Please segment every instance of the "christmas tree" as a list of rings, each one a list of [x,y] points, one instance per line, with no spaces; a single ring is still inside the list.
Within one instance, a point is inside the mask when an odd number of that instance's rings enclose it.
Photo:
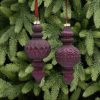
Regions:
[[[55,56],[55,52],[62,44],[59,38],[59,34],[63,28],[63,25],[65,22],[66,9],[65,0],[38,0],[39,14],[40,21],[43,28],[43,38],[49,42],[51,46],[51,52],[47,57],[43,59],[45,63],[44,68],[46,74],[45,78],[42,79],[40,83],[37,83],[32,76],[32,70],[34,70],[29,59],[24,52],[24,48],[27,43],[31,38],[33,32],[32,29],[32,25],[35,19],[34,12],[34,6],[35,0],[1,0],[0,3],[0,100],[32,100],[36,97],[38,97],[38,100],[52,100],[81,100],[79,99],[88,100],[100,100],[99,93],[100,95],[100,0],[68,0],[68,6],[67,13],[68,11],[68,16],[71,20],[70,19],[71,24],[71,28],[74,33],[74,45],[80,50],[81,56],[81,63],[74,66],[74,78],[69,87],[64,81],[62,75],[60,72],[60,65],[56,61]],[[41,97],[42,94],[42,99]]]

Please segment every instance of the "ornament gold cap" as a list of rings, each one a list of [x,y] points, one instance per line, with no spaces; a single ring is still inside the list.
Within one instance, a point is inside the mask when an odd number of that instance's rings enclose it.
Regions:
[[[67,23],[63,25],[66,26],[64,27],[69,26],[70,28],[71,24],[69,23]]]
[[[34,24],[40,24],[40,21],[34,21]]]

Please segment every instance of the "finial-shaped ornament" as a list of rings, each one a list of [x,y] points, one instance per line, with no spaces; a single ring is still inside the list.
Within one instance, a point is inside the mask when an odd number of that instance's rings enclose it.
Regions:
[[[42,25],[41,27],[40,22],[41,21],[37,20],[34,22],[34,24],[32,28],[33,29],[32,40],[31,40],[27,43],[25,47],[25,51],[27,55],[32,61],[32,65],[34,68],[33,73],[32,71],[32,76],[34,77],[36,81],[40,82],[41,80],[45,75],[45,73],[43,69],[44,64],[43,59],[48,56],[48,53],[49,55],[51,49],[49,44],[46,40],[42,39],[42,35],[43,37],[42,32]],[[37,18],[38,19],[38,2],[39,1],[35,0],[35,15]]]
[[[56,52],[56,59],[58,63],[62,66],[62,70],[64,77],[65,83],[66,81],[69,85],[70,84],[74,77],[73,76],[73,71],[74,73],[73,69],[74,65],[78,63],[80,60],[80,54],[79,50],[75,47],[73,45],[73,31],[72,33],[71,28],[69,22],[68,24],[64,24],[64,28],[60,35],[60,38],[63,44]]]

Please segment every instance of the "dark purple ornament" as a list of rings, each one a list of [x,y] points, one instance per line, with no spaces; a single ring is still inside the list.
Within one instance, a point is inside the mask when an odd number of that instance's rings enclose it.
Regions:
[[[44,64],[43,59],[49,55],[47,54],[49,54],[51,49],[49,43],[45,40],[42,39],[42,35],[43,36],[41,32],[42,32],[42,28],[40,24],[40,22],[35,22],[35,24],[33,26],[33,30],[34,32],[32,36],[32,41],[31,39],[25,47],[25,51],[27,55],[32,61],[32,65],[34,68],[33,72],[32,73],[33,78],[34,77],[36,81],[41,81],[41,80],[45,75],[45,73],[43,69]]]
[[[65,23],[64,28],[60,35],[61,41],[63,42],[63,46],[60,47],[56,52],[56,58],[57,62],[61,65],[63,69],[62,70],[64,76],[64,80],[68,83],[66,84],[70,84],[74,77],[73,76],[73,69],[74,65],[78,63],[80,59],[80,54],[79,50],[75,47],[73,45],[73,32],[71,31],[70,24],[66,24]]]

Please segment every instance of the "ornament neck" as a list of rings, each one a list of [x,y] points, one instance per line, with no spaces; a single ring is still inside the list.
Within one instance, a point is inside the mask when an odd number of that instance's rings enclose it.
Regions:
[[[32,26],[33,32],[32,38],[40,39],[39,38],[41,39],[43,35],[42,34],[42,26],[40,25],[40,21],[36,20],[38,21],[35,21],[33,27]]]
[[[70,24],[68,23],[66,24],[64,24],[64,28],[60,35],[61,40],[64,45],[69,45],[73,44],[73,32],[71,30]]]

